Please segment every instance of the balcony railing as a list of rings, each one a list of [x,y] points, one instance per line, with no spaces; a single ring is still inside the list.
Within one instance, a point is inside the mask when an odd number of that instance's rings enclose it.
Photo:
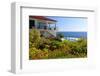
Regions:
[[[41,29],[48,30],[57,30],[57,26],[56,28],[54,27],[37,27],[37,29]]]

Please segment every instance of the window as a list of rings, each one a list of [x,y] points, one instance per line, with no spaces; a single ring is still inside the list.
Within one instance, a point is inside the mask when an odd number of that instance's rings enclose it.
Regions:
[[[35,21],[33,20],[29,20],[29,28],[32,29],[30,28],[35,27]]]

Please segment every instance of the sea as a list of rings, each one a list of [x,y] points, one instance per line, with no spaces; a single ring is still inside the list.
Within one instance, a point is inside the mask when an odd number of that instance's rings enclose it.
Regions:
[[[69,31],[65,32],[66,31],[62,32],[57,32],[57,34],[62,34],[64,37],[64,39],[71,40],[72,41],[80,39],[78,38],[83,38],[87,39],[87,32],[67,32]]]

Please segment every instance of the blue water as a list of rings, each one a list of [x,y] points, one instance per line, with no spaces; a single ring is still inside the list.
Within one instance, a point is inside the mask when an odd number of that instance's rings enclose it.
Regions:
[[[65,40],[66,39],[71,38],[87,38],[87,32],[57,32],[58,35],[59,33],[64,35]]]

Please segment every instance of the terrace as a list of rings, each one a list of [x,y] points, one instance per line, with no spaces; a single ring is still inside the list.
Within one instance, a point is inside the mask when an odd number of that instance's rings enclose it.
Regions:
[[[50,33],[48,34],[53,34],[51,35],[56,37],[57,28],[56,23],[57,21],[43,16],[29,16],[29,27],[30,29],[34,28],[39,30],[43,32],[43,31],[48,32]]]

